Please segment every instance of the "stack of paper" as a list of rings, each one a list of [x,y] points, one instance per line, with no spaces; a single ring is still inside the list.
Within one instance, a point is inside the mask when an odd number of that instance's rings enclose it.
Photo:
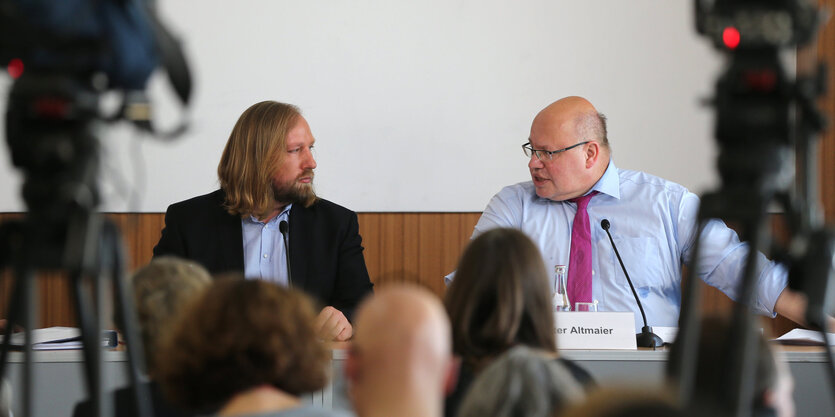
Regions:
[[[824,340],[819,331],[815,331],[802,329],[794,329],[775,339],[777,341],[783,344],[798,345],[815,345],[824,346]],[[831,333],[827,333],[827,337],[828,345],[831,346],[835,345],[835,334]]]
[[[82,349],[82,345],[80,329],[69,327],[48,327],[50,328],[36,329],[32,331],[32,344],[33,350],[51,350]],[[102,346],[108,348],[115,348],[118,342],[115,330],[105,330],[102,334]],[[11,345],[15,348],[22,348],[24,344],[25,332],[13,334],[11,338]],[[0,335],[0,341],[2,341],[2,335]]]

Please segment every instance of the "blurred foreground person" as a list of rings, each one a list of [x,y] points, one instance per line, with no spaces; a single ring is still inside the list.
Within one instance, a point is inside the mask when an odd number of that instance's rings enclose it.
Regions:
[[[345,373],[349,386],[349,395],[359,417],[437,417],[442,415],[444,397],[448,389],[454,382],[456,368],[451,352],[449,322],[440,301],[432,294],[417,287],[390,287],[378,291],[360,306],[356,319],[356,332],[345,367]]]
[[[174,257],[159,257],[134,273],[130,280],[139,328],[145,356],[146,366],[151,383],[148,384],[154,417],[179,417],[193,415],[173,407],[163,398],[156,380],[157,346],[161,338],[181,311],[210,285],[211,277],[206,269],[194,262]],[[137,412],[135,398],[131,386],[114,391],[114,416],[135,417]],[[93,416],[91,401],[85,401],[78,404],[73,413],[74,417]],[[118,328],[123,328],[123,318],[117,316],[115,321]]]
[[[574,363],[558,357],[555,336],[550,282],[540,254],[533,242],[522,232],[514,229],[500,228],[485,232],[470,243],[460,260],[455,279],[448,288],[445,299],[445,303],[453,328],[453,343],[454,353],[462,358],[461,369],[457,387],[447,399],[444,415],[451,417],[456,415],[458,406],[476,375],[496,358],[514,346],[521,345],[544,351],[555,361],[568,368],[577,381],[588,388],[595,385],[589,373]]]
[[[458,417],[552,417],[567,405],[580,401],[584,396],[583,389],[566,367],[555,361],[549,353],[518,345],[494,361],[477,376],[464,399],[458,412]]]
[[[701,326],[694,396],[695,402],[709,412],[714,414],[723,410],[731,411],[728,401],[733,399],[719,397],[727,391],[719,391],[729,379],[728,370],[732,367],[730,351],[732,342],[729,338],[731,323],[726,317],[710,316],[703,319]],[[760,334],[757,338],[756,346],[759,352],[757,357],[753,391],[752,415],[756,417],[795,417],[795,406],[793,398],[793,379],[785,363],[777,359],[765,336]],[[680,344],[674,344],[671,349],[676,350],[681,349]]]
[[[182,315],[162,344],[159,365],[159,379],[165,393],[175,402],[191,410],[202,412],[215,412],[220,416],[290,417],[301,416],[342,416],[342,414],[302,404],[299,395],[322,389],[328,383],[329,351],[317,338],[314,323],[316,314],[309,298],[300,292],[260,280],[244,280],[220,279]]]

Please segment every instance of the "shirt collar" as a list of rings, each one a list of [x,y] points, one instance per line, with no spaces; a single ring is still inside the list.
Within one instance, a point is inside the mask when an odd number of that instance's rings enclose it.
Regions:
[[[245,217],[248,221],[252,223],[267,224],[274,224],[279,221],[283,218],[283,220],[289,221],[289,217],[288,213],[292,207],[292,203],[286,205],[282,211],[276,216],[267,222],[263,222],[261,221],[253,215],[251,215],[247,218]]]
[[[598,181],[591,189],[590,191],[598,191],[599,193],[606,194],[615,198],[620,199],[620,191],[619,187],[620,183],[618,170],[615,165],[612,159],[610,158],[606,171]]]

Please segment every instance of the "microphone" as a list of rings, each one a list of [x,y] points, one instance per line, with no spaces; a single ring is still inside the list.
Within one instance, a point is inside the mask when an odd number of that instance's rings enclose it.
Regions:
[[[288,281],[288,287],[292,287],[292,278],[290,260],[290,252],[288,236],[289,228],[288,221],[282,220],[279,224],[279,230],[283,237],[285,248],[286,262]]]
[[[636,334],[637,346],[640,347],[658,347],[663,345],[663,342],[661,338],[652,332],[652,328],[648,326],[644,310],[636,291],[624,265],[611,235],[609,231],[610,223],[607,218],[601,221],[601,227],[607,234],[632,292],[635,300],[640,310],[644,325],[640,333]]]

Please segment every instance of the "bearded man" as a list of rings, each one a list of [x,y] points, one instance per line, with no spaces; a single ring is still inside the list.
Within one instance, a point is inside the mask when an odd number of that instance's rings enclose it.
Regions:
[[[328,340],[348,340],[352,335],[351,316],[356,306],[372,289],[364,259],[356,213],[329,201],[317,197],[313,188],[314,170],[317,166],[312,153],[315,140],[308,124],[296,106],[266,100],[253,105],[241,115],[231,133],[218,166],[220,190],[171,205],[167,210],[160,240],[154,249],[154,256],[174,255],[200,262],[212,273],[237,272],[249,279],[262,279],[303,290],[317,299],[324,305],[317,322],[321,337]]]

